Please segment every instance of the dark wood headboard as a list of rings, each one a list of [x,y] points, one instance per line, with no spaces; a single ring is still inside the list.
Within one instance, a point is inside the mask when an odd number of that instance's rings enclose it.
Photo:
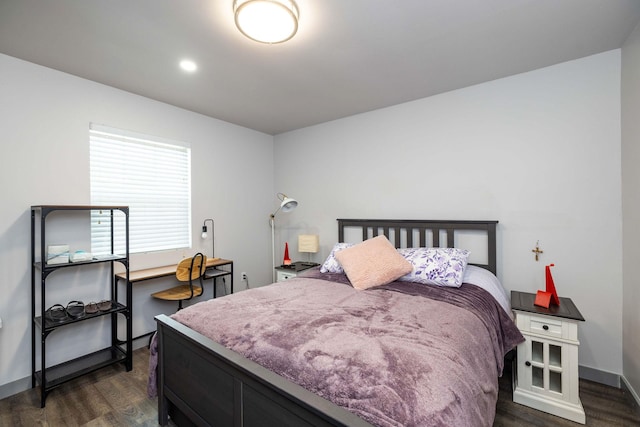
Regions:
[[[444,232],[447,247],[453,247],[455,234],[456,231],[474,231],[487,232],[487,264],[472,264],[486,269],[495,274],[497,270],[496,239],[496,228],[498,221],[436,220],[387,220],[365,219],[338,219],[339,242],[344,242],[345,236],[345,228],[360,228],[362,232],[362,240],[378,236],[382,232],[397,248],[404,247],[427,247],[427,235],[431,234],[431,247],[441,247],[440,236]],[[418,241],[414,242],[415,233],[419,236]]]

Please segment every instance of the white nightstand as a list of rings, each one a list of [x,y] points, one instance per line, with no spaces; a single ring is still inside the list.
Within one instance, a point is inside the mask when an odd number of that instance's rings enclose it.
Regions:
[[[296,277],[301,273],[320,264],[305,262],[295,262],[288,266],[279,266],[275,268],[276,272],[276,282],[282,282],[292,278]]]
[[[511,291],[511,305],[516,317],[516,323],[526,341],[518,345],[517,350],[516,368],[513,373],[513,401],[518,403],[580,423],[585,424],[585,413],[579,397],[578,358],[578,323],[584,319],[570,298],[560,298],[560,306],[552,306],[548,309],[534,305],[535,294]]]

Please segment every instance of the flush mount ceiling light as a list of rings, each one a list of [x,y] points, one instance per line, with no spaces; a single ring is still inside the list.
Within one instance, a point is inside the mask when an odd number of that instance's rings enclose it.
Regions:
[[[241,32],[250,39],[263,43],[272,44],[281,43],[290,39],[297,33],[299,13],[296,3],[291,0],[235,0],[233,4],[236,25]]]
[[[190,60],[186,59],[181,61],[180,62],[180,66],[184,71],[191,72],[195,72],[197,69],[197,64]]]

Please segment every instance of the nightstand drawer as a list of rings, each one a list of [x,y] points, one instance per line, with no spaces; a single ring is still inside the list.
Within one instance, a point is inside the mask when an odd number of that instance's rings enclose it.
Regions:
[[[277,271],[277,276],[276,281],[279,282],[285,281],[289,279],[297,277],[297,274],[294,272]]]
[[[548,317],[544,317],[530,316],[529,323],[529,330],[530,332],[542,335],[559,338],[563,338],[563,334],[562,321],[551,319]]]
[[[529,333],[547,337],[566,340],[577,341],[577,324],[574,320],[557,317],[532,314],[527,312],[523,312],[517,311],[516,323],[519,329],[524,333]]]

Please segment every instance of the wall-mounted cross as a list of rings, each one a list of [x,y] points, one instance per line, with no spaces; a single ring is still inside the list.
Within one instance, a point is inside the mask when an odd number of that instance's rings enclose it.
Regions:
[[[539,240],[538,242],[537,240],[535,249],[534,249],[531,251],[535,253],[535,260],[538,261],[539,259],[539,255],[543,253],[543,251],[539,249]]]

